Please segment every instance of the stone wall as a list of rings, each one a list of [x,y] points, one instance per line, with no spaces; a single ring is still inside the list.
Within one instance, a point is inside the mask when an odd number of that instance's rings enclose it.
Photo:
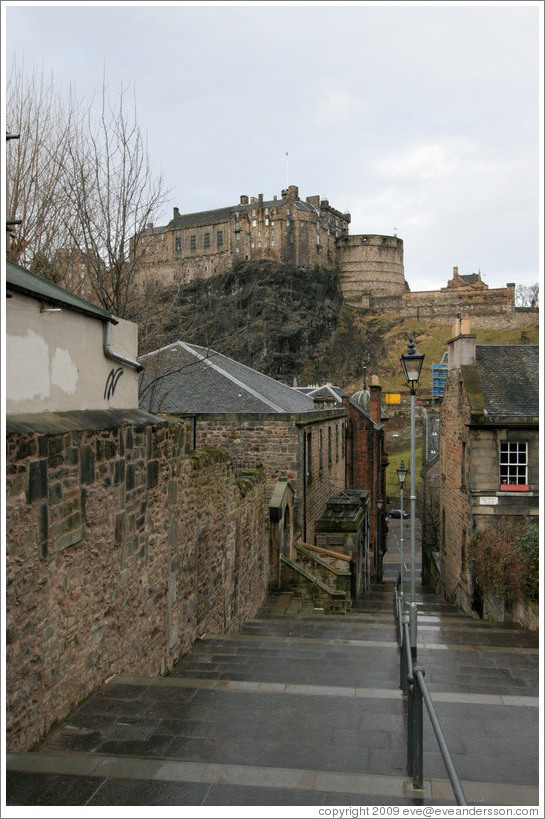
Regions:
[[[535,325],[539,320],[539,310],[535,308],[516,308],[514,304],[514,287],[503,288],[478,290],[451,288],[447,288],[437,291],[428,291],[406,292],[396,297],[383,296],[381,291],[372,292],[367,304],[371,309],[379,313],[395,314],[402,318],[420,321],[426,320],[452,326],[458,313],[471,320],[472,329],[524,329]]]
[[[265,596],[269,578],[268,534],[266,528],[267,486],[258,472],[238,484],[226,451],[209,449],[190,453],[187,422],[166,422],[139,412],[133,418],[114,413],[71,414],[8,420],[6,500],[6,693],[7,745],[10,750],[29,749],[77,704],[114,674],[165,674],[203,632],[235,630],[258,610]]]
[[[463,388],[460,370],[450,370],[448,377],[440,414],[440,551],[444,574],[443,578],[446,598],[460,605],[467,611],[471,611],[471,580],[469,570],[468,552],[473,534],[473,530],[468,495],[468,467],[471,459],[470,442],[467,436],[466,424],[469,420],[470,411],[467,396]]]
[[[284,474],[293,483],[295,490],[296,527],[308,543],[314,543],[314,521],[319,518],[330,495],[345,485],[345,434],[347,413],[343,410],[334,410],[326,412],[265,414],[199,416],[195,421],[194,434],[195,446],[219,446],[227,448],[240,467],[264,465],[268,490],[271,495],[277,480]]]

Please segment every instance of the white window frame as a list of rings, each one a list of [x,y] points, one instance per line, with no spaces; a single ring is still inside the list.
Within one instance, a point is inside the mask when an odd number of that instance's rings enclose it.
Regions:
[[[500,441],[499,466],[499,478],[501,486],[529,486],[528,473],[528,441]]]

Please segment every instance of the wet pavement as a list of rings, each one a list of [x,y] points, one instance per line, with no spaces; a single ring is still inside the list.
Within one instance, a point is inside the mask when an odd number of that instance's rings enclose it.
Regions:
[[[204,635],[166,678],[116,677],[79,707],[59,729],[51,733],[36,752],[7,754],[7,806],[196,806],[205,807],[258,806],[456,805],[430,722],[424,713],[424,789],[413,790],[406,763],[406,703],[399,688],[399,655],[392,612],[392,582],[399,569],[399,521],[391,519],[384,583],[375,587],[344,616],[328,616],[289,594],[270,596],[258,616],[235,635]],[[535,806],[539,804],[539,637],[516,626],[474,620],[426,592],[420,587],[420,566],[417,561],[418,657],[454,764],[470,805]]]

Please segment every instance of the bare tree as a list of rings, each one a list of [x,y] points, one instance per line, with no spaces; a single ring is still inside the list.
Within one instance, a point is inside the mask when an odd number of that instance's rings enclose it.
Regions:
[[[6,210],[8,220],[20,220],[7,253],[9,260],[28,266],[37,258],[44,273],[49,273],[49,263],[55,252],[66,240],[65,226],[69,215],[65,210],[68,205],[65,199],[61,181],[70,141],[79,124],[81,112],[71,92],[64,98],[55,88],[52,75],[46,78],[43,69],[35,68],[27,77],[24,64],[19,65],[13,60],[8,78],[6,98],[6,125],[9,132],[19,137],[9,141],[6,157]]]
[[[122,88],[116,104],[111,104],[103,85],[98,125],[93,122],[92,107],[88,113],[86,130],[78,133],[68,146],[64,180],[66,198],[73,204],[74,218],[67,221],[72,247],[78,250],[90,284],[100,304],[116,316],[125,316],[134,297],[137,274],[144,264],[148,246],[146,230],[168,199],[162,177],[153,175],[146,145],[138,122],[135,103],[127,112],[127,90]]]
[[[532,285],[524,285],[520,284],[515,287],[515,302],[518,307],[539,307],[539,284],[536,283]]]
[[[112,101],[103,82],[98,118],[95,106],[77,102],[71,90],[66,95],[35,68],[29,76],[14,60],[8,82],[6,125],[10,132],[19,134],[19,140],[11,140],[7,153],[7,219],[21,220],[8,253],[8,259],[22,264],[70,289],[88,297],[116,315],[125,316],[134,293],[137,273],[144,263],[148,245],[146,229],[168,199],[162,178],[153,175],[145,140],[138,122],[134,100],[128,105],[126,88]]]

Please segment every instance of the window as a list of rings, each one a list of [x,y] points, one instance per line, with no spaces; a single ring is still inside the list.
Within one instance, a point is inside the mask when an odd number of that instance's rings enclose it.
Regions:
[[[210,235],[209,233],[205,233],[204,236],[204,248],[209,248],[210,246]]]
[[[321,428],[319,431],[319,467],[321,473],[323,469],[323,431]]]
[[[306,438],[307,474],[307,477],[309,481],[312,479],[312,433],[307,431]]]
[[[223,232],[222,230],[218,230],[217,233],[217,246],[220,247],[223,245]]]
[[[522,442],[500,441],[500,484],[502,489],[514,487],[528,489],[528,447],[527,442]]]
[[[190,247],[191,251],[195,251],[196,249],[196,235],[191,235],[190,240]]]
[[[328,465],[331,466],[332,464],[332,433],[331,426],[328,426]]]
[[[252,222],[252,227],[256,227],[257,225],[257,221],[255,218]]]
[[[275,228],[271,229],[270,233],[271,237],[274,237],[275,235],[275,229],[273,229]]]
[[[339,459],[339,426],[340,425],[336,424],[335,431],[335,448],[336,457],[335,459],[337,463]]]
[[[177,252],[181,252],[182,248],[181,241],[181,237],[177,237],[179,236],[175,237],[175,251]]]

